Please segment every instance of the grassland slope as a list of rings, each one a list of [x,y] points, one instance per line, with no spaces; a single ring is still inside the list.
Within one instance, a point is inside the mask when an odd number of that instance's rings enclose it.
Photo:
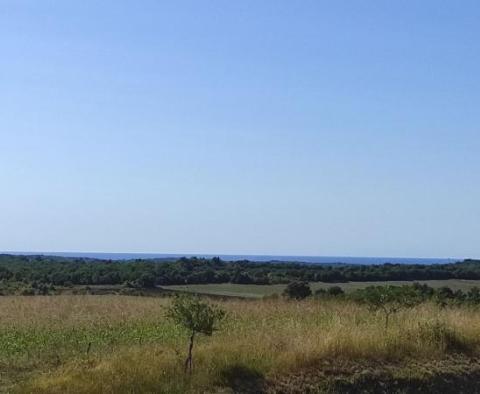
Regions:
[[[192,376],[185,375],[182,369],[187,343],[187,334],[164,318],[164,311],[169,299],[119,296],[87,296],[21,297],[0,297],[1,320],[0,325],[0,363],[1,387],[4,392],[31,393],[174,393],[227,392],[295,392],[294,388],[308,392],[349,392],[353,387],[382,388],[442,387],[461,388],[461,382],[471,388],[478,383],[478,358],[480,354],[480,311],[474,307],[453,307],[441,308],[432,304],[423,304],[395,315],[389,329],[385,330],[382,316],[352,302],[336,300],[290,302],[282,300],[229,300],[218,302],[227,312],[228,316],[220,331],[210,338],[201,338],[195,349],[194,372]],[[241,382],[250,382],[246,387]]]

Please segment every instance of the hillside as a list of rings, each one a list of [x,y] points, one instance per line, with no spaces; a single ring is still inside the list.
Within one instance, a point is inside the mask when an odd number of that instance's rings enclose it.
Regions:
[[[400,311],[392,317],[390,326],[385,330],[382,315],[349,301],[329,300],[286,301],[282,300],[254,301],[229,300],[216,303],[227,312],[227,318],[212,337],[200,337],[194,351],[194,372],[191,376],[182,372],[188,334],[165,318],[165,309],[170,303],[169,299],[113,296],[58,296],[54,297],[0,297],[0,349],[1,391],[17,393],[164,393],[228,393],[235,392],[268,393],[335,392],[419,392],[422,388],[435,392],[475,392],[479,378],[480,336],[480,311],[476,308],[461,306],[443,308],[429,303]]]

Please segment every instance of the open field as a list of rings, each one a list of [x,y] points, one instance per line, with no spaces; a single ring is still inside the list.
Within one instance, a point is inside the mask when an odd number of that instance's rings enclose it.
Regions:
[[[164,318],[165,307],[171,302],[167,297],[88,296],[0,297],[0,385],[3,392],[24,393],[97,393],[274,392],[344,392],[351,386],[393,384],[397,387],[436,387],[437,392],[448,392],[444,382],[455,382],[455,393],[465,384],[472,389],[471,381],[480,375],[480,310],[470,307],[440,308],[431,304],[423,304],[411,310],[404,310],[393,317],[390,328],[385,332],[382,315],[350,302],[334,300],[291,302],[280,300],[229,300],[217,302],[229,315],[220,330],[211,337],[200,337],[194,353],[194,373],[190,377],[181,371],[187,343],[187,334]]]
[[[282,284],[270,285],[238,284],[224,283],[222,284],[177,285],[171,286],[162,286],[162,288],[179,291],[184,291],[202,294],[206,294],[222,296],[230,296],[246,298],[259,298],[275,294],[281,294],[286,286]],[[313,292],[318,289],[322,288],[326,289],[332,286],[339,286],[347,292],[373,285],[396,285],[398,286],[415,283],[412,281],[383,281],[381,282],[358,282],[336,283],[311,282],[310,286]],[[466,291],[475,286],[480,287],[480,280],[467,280],[451,279],[449,280],[437,280],[417,281],[417,282],[426,284],[431,287],[436,288],[446,286],[454,290],[460,289]]]

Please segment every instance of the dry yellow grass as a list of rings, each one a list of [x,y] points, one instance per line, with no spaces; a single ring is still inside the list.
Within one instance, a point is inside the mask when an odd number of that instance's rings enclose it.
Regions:
[[[1,314],[0,327],[10,326],[21,327],[29,327],[41,325],[66,326],[74,326],[105,322],[113,323],[135,319],[147,319],[162,313],[162,308],[166,304],[166,300],[159,298],[121,297],[112,295],[98,296],[85,295],[81,296],[69,296],[36,296],[32,297],[12,296],[0,297],[0,308]]]
[[[0,329],[4,330],[15,325],[16,329],[35,330],[42,326],[48,327],[51,332],[69,327],[97,327],[114,330],[133,323],[152,325],[149,329],[159,330],[160,334],[147,343],[125,341],[98,348],[88,355],[71,352],[57,365],[32,370],[28,380],[11,388],[17,392],[40,393],[91,393],[196,392],[215,391],[214,387],[228,386],[239,371],[252,377],[283,375],[320,364],[326,360],[393,362],[406,359],[425,360],[439,360],[455,353],[478,355],[480,340],[480,310],[469,308],[441,309],[434,305],[426,304],[398,313],[392,320],[389,330],[384,330],[383,317],[353,303],[337,301],[320,301],[288,302],[281,300],[255,301],[224,301],[219,303],[229,314],[221,330],[211,338],[201,338],[194,351],[195,372],[191,378],[182,373],[182,361],[185,352],[186,337],[163,318],[163,310],[169,299],[111,296],[54,297],[6,297],[0,300],[0,307],[5,317],[0,324]]]

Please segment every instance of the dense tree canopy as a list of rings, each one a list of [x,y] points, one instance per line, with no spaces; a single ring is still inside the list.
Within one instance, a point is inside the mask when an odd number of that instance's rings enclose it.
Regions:
[[[456,263],[431,265],[411,264],[358,265],[336,264],[310,264],[278,262],[257,262],[247,261],[225,262],[218,258],[205,259],[201,258],[159,259],[115,261],[84,258],[70,258],[51,256],[21,256],[4,254],[0,256],[0,281],[7,282],[43,283],[59,286],[72,285],[109,285],[124,284],[134,287],[150,287],[158,285],[184,284],[223,283],[265,284],[286,283],[297,281],[311,282],[316,281],[328,282],[406,280],[459,279],[480,279],[480,261],[468,260]]]
[[[300,281],[296,281],[288,284],[283,293],[284,295],[285,296],[291,299],[295,299],[299,300],[303,299],[312,295],[312,291],[307,282]]]

